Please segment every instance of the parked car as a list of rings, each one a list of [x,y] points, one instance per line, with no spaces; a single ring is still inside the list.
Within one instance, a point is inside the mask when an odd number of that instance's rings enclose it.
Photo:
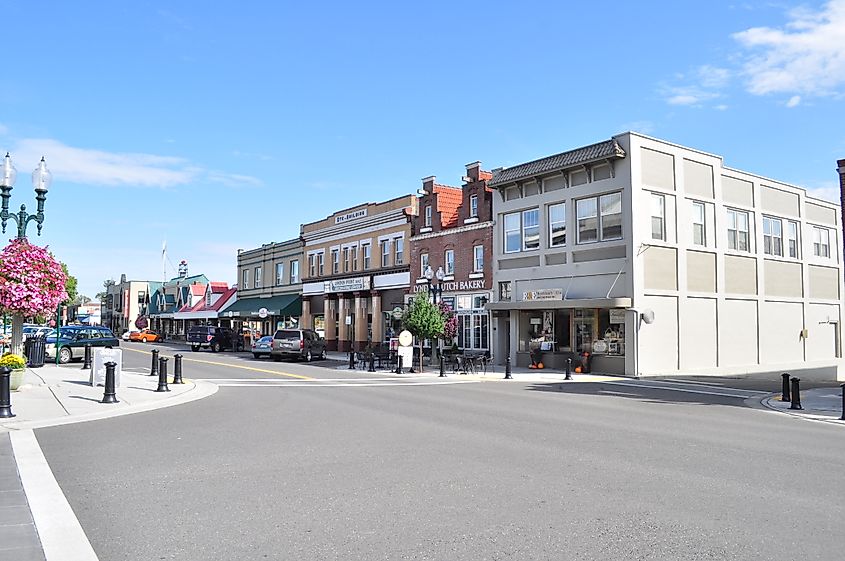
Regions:
[[[89,326],[80,325],[76,326],[68,326],[59,328],[58,332],[47,336],[46,341],[46,358],[55,361],[57,349],[60,363],[66,364],[77,358],[83,358],[85,345],[90,343],[94,347],[118,347],[120,342],[110,329],[99,326]]]
[[[133,335],[139,333],[137,330],[128,330],[123,333],[121,338],[125,341],[129,341],[132,340]]]
[[[272,348],[273,338],[272,336],[265,336],[252,343],[251,350],[253,357],[257,359],[263,356],[270,356]]]
[[[30,336],[45,336],[49,334],[55,329],[47,326],[23,326],[23,338],[25,339]]]
[[[129,341],[142,342],[144,343],[161,341],[161,336],[155,332],[148,329],[145,329],[140,331],[130,332]]]
[[[241,345],[235,333],[231,328],[214,326],[192,326],[187,333],[187,342],[191,346],[191,350],[195,352],[203,348],[208,348],[213,352],[218,352],[223,349],[231,349],[235,345]]]
[[[314,358],[326,359],[325,339],[321,338],[315,331],[308,329],[285,329],[279,330],[273,335],[273,341],[271,355],[275,361],[280,361],[283,357],[287,357],[297,359],[303,359],[310,362]]]

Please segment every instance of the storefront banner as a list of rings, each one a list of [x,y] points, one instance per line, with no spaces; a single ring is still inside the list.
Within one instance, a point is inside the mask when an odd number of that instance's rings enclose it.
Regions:
[[[540,289],[538,290],[523,292],[523,301],[555,300],[563,300],[563,289]]]
[[[481,290],[485,289],[485,279],[480,279],[476,280],[456,281],[444,282],[440,284],[443,292],[455,292],[477,290]],[[414,285],[414,292],[418,292],[428,290],[428,282]]]
[[[361,290],[369,290],[371,286],[371,280],[369,276],[365,277],[361,277],[324,281],[324,292],[329,293],[343,292]]]

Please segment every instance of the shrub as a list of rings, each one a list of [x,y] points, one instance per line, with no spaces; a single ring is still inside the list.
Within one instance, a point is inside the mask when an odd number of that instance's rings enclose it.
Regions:
[[[25,368],[26,362],[24,358],[18,355],[10,353],[5,353],[0,360],[0,367],[7,367],[11,369],[20,369]]]

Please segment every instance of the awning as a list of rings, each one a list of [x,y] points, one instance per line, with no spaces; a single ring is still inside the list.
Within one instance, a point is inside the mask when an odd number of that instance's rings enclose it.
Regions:
[[[287,294],[264,298],[258,297],[238,299],[232,304],[223,310],[219,315],[223,317],[246,317],[255,318],[259,317],[259,312],[262,308],[267,310],[267,316],[301,316],[301,296],[298,294]]]
[[[588,299],[548,300],[518,301],[509,301],[491,302],[486,305],[486,310],[534,310],[557,309],[592,308],[629,308],[632,303],[631,298],[593,298]]]

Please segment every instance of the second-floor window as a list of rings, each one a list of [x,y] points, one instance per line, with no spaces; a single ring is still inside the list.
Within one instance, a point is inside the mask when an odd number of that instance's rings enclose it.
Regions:
[[[344,265],[343,268],[344,272],[349,272],[351,269],[349,258],[350,257],[349,252],[349,248],[345,248],[341,251],[343,251],[343,261]]]
[[[397,238],[395,241],[395,256],[394,265],[400,265],[403,263],[404,255],[404,238]]]
[[[499,281],[499,301],[511,301],[511,281]]]
[[[782,223],[780,219],[763,216],[763,232],[764,238],[763,243],[764,253],[768,255],[783,256],[783,238]]]
[[[293,284],[299,282],[299,260],[294,260],[290,262],[290,283]]]
[[[334,249],[331,250],[332,264],[332,273],[335,274],[339,273],[339,258],[340,260],[339,250]]]
[[[444,257],[444,271],[446,275],[454,275],[455,269],[454,250],[446,250]]]
[[[321,277],[324,273],[324,254],[325,253],[321,252],[317,254],[318,272],[318,273]]]
[[[249,289],[249,270],[245,268],[242,272],[242,288],[245,289]]]
[[[692,215],[693,245],[706,246],[706,233],[705,210],[704,203],[698,202],[692,202]]]
[[[368,242],[368,244],[362,244],[363,268],[365,270],[369,270],[371,265],[371,246]]]
[[[379,243],[381,243],[381,267],[388,267],[390,260],[390,240],[383,240]]]
[[[617,192],[576,201],[577,228],[577,243],[581,244],[599,241],[617,240],[622,238],[622,222],[621,193]]]
[[[826,228],[813,226],[813,252],[815,256],[829,258],[831,254],[830,249],[830,231]]]
[[[429,265],[429,254],[427,253],[422,253],[420,256],[420,268],[421,276],[425,274],[425,272]]]
[[[558,203],[560,204],[549,205],[548,210],[549,236],[549,247],[555,247],[564,246],[566,242],[565,203]]]
[[[284,264],[285,263],[281,262],[276,264],[276,275],[275,284],[278,286],[282,285],[284,281]],[[312,273],[313,277],[313,270]]]
[[[478,217],[478,195],[470,195],[470,205],[469,217]]]
[[[257,267],[255,268],[254,277],[254,286],[255,288],[259,288],[261,287],[262,275],[262,269],[261,267]]]
[[[523,250],[531,250],[539,248],[540,229],[539,226],[539,208],[522,211],[522,224]]]
[[[477,245],[473,247],[474,259],[473,268],[474,272],[483,272],[484,266],[484,249],[482,245]]]
[[[793,221],[787,221],[787,251],[788,257],[797,259],[799,257],[798,244],[798,223]]]
[[[358,247],[353,245],[350,249],[350,253],[351,257],[350,256],[353,271],[358,271]]]
[[[308,257],[308,262],[309,276],[313,277],[317,274],[316,272],[317,254],[309,254]]]
[[[728,248],[733,250],[749,252],[749,217],[747,212],[730,209],[727,210],[728,226]]]
[[[429,204],[425,207],[424,216],[424,226],[427,227],[431,227],[432,221],[432,208]]]
[[[662,195],[653,193],[651,196],[651,204],[652,208],[651,215],[651,238],[654,240],[658,240],[665,241],[665,197]]]

